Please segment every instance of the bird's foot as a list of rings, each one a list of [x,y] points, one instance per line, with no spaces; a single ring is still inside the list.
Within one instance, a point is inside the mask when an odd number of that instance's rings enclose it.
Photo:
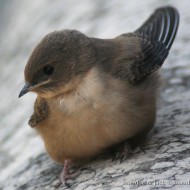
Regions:
[[[64,165],[64,167],[60,175],[60,181],[61,183],[67,185],[65,186],[70,187],[71,185],[71,183],[69,183],[69,180],[73,180],[74,179],[79,175],[80,171],[81,170],[79,170],[72,172],[70,170],[70,166],[71,160],[65,160]]]
[[[124,160],[125,160],[130,157],[131,154],[136,154],[142,152],[145,154],[146,154],[145,150],[142,147],[138,146],[132,148],[130,144],[128,142],[124,142],[124,143],[118,145],[112,149],[113,151],[112,156],[113,154],[112,158],[112,162],[113,161],[119,160],[121,164]]]
[[[123,144],[117,146],[116,149],[117,147],[117,151],[115,148],[114,153],[114,154],[112,158],[112,162],[113,161],[119,160],[120,162],[121,163],[128,158],[129,158],[132,152],[131,147],[128,142],[126,142],[122,143]]]
[[[80,171],[80,170],[75,171],[71,172],[70,170],[70,166],[71,160],[65,160],[63,169],[62,170],[60,175],[59,180],[54,186],[55,188],[59,188],[62,185],[66,185],[68,188],[72,186],[71,182],[69,182],[69,180],[73,180],[74,179],[79,175]]]

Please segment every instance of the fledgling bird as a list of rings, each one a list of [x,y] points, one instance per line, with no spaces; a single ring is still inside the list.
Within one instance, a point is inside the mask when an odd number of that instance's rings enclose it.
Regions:
[[[20,93],[19,98],[30,91],[37,93],[37,97],[34,107],[34,112],[29,121],[29,125],[35,128],[43,138],[47,152],[56,161],[60,163],[64,163],[64,178],[67,179],[68,165],[70,161],[93,157],[107,148],[145,132],[148,132],[153,126],[155,122],[157,91],[159,84],[159,70],[167,56],[174,40],[178,29],[179,17],[178,11],[174,8],[169,6],[158,8],[143,25],[133,33],[129,33],[123,34],[112,39],[100,39],[88,37],[79,31],[73,30],[65,30],[53,32],[45,36],[35,48],[32,53],[25,68],[25,78],[26,84]]]

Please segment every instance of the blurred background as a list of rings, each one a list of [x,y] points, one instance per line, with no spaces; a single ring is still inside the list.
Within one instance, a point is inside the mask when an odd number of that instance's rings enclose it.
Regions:
[[[34,157],[44,151],[43,143],[34,130],[29,127],[27,123],[30,116],[33,110],[33,105],[36,95],[31,93],[27,94],[22,98],[18,100],[18,95],[24,84],[24,68],[31,52],[35,46],[43,36],[55,30],[68,29],[76,29],[90,36],[102,38],[111,38],[126,32],[131,32],[140,26],[157,7],[165,5],[173,5],[179,10],[181,18],[178,34],[169,57],[165,63],[162,70],[163,76],[166,77],[173,74],[168,71],[174,68],[178,68],[179,77],[171,79],[170,83],[180,83],[180,72],[187,76],[190,74],[189,54],[190,48],[189,42],[190,38],[190,20],[189,1],[185,0],[181,1],[177,0],[145,0],[141,1],[137,0],[85,0],[81,1],[75,0],[35,0],[31,1],[21,0],[0,0],[0,92],[0,172],[1,180],[7,180],[10,174],[15,172],[14,171],[28,159]]]

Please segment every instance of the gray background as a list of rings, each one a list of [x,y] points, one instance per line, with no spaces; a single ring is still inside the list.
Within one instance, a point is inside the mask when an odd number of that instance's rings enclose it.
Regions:
[[[0,103],[0,189],[53,189],[56,182],[57,174],[62,168],[55,163],[46,155],[42,141],[35,131],[27,125],[27,121],[33,110],[33,105],[36,95],[31,93],[26,95],[21,99],[18,99],[18,95],[24,84],[24,77],[23,72],[28,58],[32,50],[42,37],[51,31],[69,28],[70,29],[76,29],[90,36],[102,38],[110,38],[126,32],[130,32],[138,28],[153,11],[157,7],[165,5],[174,5],[179,11],[181,16],[181,20],[178,34],[169,56],[161,70],[163,81],[163,86],[159,100],[157,122],[148,142],[143,146],[146,150],[146,154],[139,151],[123,163],[113,162],[109,158],[100,160],[90,164],[90,167],[96,171],[96,175],[85,182],[81,179],[77,179],[72,188],[81,189],[127,189],[131,188],[140,189],[147,189],[162,188],[166,187],[176,189],[188,189],[187,185],[177,186],[173,184],[174,181],[185,182],[190,179],[190,153],[189,149],[190,135],[189,125],[190,121],[190,81],[189,77],[190,73],[190,43],[190,13],[189,9],[190,3],[188,0],[146,0],[142,1],[136,0],[85,0],[81,1],[73,0],[69,1],[59,0],[34,0],[30,1],[22,0],[0,0]],[[136,180],[142,182],[158,180],[161,183],[155,187],[151,184],[134,186],[127,183]],[[162,185],[162,180],[166,180],[166,184]],[[90,177],[91,172],[86,176]]]

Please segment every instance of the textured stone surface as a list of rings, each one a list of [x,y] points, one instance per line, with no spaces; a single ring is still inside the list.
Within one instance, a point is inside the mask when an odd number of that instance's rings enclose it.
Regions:
[[[117,160],[113,162],[110,157],[103,157],[98,159],[87,165],[88,169],[84,170],[80,176],[73,183],[72,188],[80,190],[103,189],[107,190],[112,189],[116,190],[123,189],[162,189],[166,188],[177,189],[190,189],[190,106],[190,56],[189,52],[190,48],[190,22],[189,1],[167,0],[152,1],[148,0],[141,1],[135,0],[131,1],[117,0],[119,1],[85,0],[80,2],[76,0],[69,1],[55,0],[56,1],[35,0],[31,1],[19,0],[13,1],[0,1],[0,23],[1,27],[0,32],[1,37],[0,48],[0,92],[0,177],[0,189],[10,190],[19,189],[17,190],[55,189],[58,175],[62,168],[62,166],[56,164],[46,154],[41,140],[35,132],[27,124],[28,119],[31,114],[35,95],[30,94],[20,99],[16,98],[24,83],[23,72],[27,59],[36,43],[46,34],[52,31],[67,28],[73,28],[81,31],[90,36],[106,38],[113,37],[122,33],[135,30],[149,15],[156,8],[163,5],[173,5],[179,9],[181,17],[181,21],[178,34],[171,52],[161,71],[163,79],[163,83],[158,104],[157,122],[149,137],[142,147],[146,152],[136,150],[128,159],[121,163]],[[60,189],[67,189],[63,185]]]

